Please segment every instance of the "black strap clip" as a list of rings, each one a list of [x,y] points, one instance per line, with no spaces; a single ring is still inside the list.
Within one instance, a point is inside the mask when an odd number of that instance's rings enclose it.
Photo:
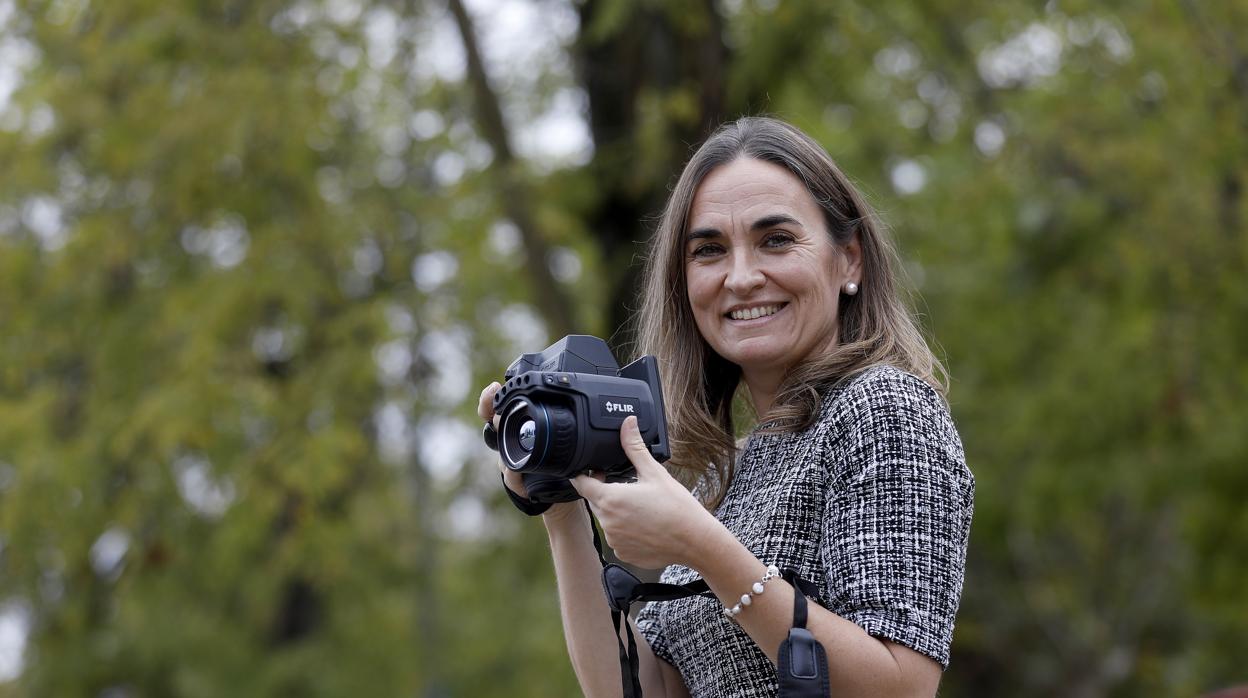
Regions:
[[[826,653],[823,647],[807,628],[807,596],[816,594],[815,587],[791,570],[785,570],[782,577],[794,587],[794,609],[793,624],[785,641],[781,644],[777,653],[777,673],[779,681],[779,695],[788,698],[822,698],[831,694]]]
[[[636,600],[636,591],[642,584],[641,580],[624,567],[614,563],[604,565],[602,576],[603,587],[610,607],[614,612],[628,614],[632,601]]]

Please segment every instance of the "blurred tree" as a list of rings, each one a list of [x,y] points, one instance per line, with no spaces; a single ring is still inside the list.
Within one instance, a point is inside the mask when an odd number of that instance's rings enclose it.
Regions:
[[[360,82],[358,28],[307,5],[164,3],[29,3],[14,8],[7,29],[40,55],[17,96],[17,122],[0,144],[6,224],[0,266],[5,368],[0,373],[0,454],[15,472],[1,507],[5,545],[3,589],[32,603],[34,624],[22,685],[31,695],[122,694],[167,695],[396,693],[413,682],[412,561],[403,543],[413,525],[370,436],[381,392],[370,357],[375,345],[392,335],[390,295],[377,293],[405,277],[409,252],[386,259],[392,248],[405,249],[400,208],[380,194],[352,197],[353,183],[370,176],[376,157],[364,114],[349,107]]]
[[[680,165],[712,126],[743,113],[778,113],[812,133],[866,190],[898,233],[925,320],[951,366],[953,407],[980,487],[967,584],[944,695],[1189,695],[1244,680],[1248,605],[1239,589],[1248,573],[1248,484],[1245,197],[1248,156],[1248,15],[1234,3],[972,3],[946,8],[902,2],[537,0],[533,3],[390,0],[223,3],[0,1],[0,53],[24,72],[8,106],[0,100],[0,608],[28,608],[32,625],[22,675],[0,695],[574,695],[541,527],[509,510],[475,431],[475,392],[513,358],[569,330],[609,335],[625,350],[640,249]],[[573,155],[545,156],[531,131],[570,101],[589,144]],[[508,56],[506,32],[525,32],[523,54]]]
[[[1248,289],[1225,287],[1243,261],[1245,58],[1232,27],[1244,27],[1243,11],[1187,3],[1107,12],[1091,7],[964,6],[954,15],[901,3],[734,5],[724,15],[711,4],[581,3],[581,32],[572,47],[586,95],[596,154],[586,169],[600,188],[596,206],[581,210],[609,270],[611,330],[621,330],[635,289],[634,241],[661,204],[661,188],[708,127],[736,114],[770,110],[793,119],[819,137],[868,188],[896,196],[884,213],[898,228],[931,321],[955,371],[954,401],[981,484],[980,518],[958,649],[967,669],[949,675],[946,689],[971,694],[986,692],[1092,695],[1162,690],[1183,695],[1235,679],[1234,647],[1243,647],[1244,607],[1231,590],[1195,571],[1226,565],[1205,536],[1222,541],[1237,497],[1209,509],[1206,477],[1242,494],[1245,445],[1232,425],[1244,419],[1229,397],[1242,392],[1243,330],[1220,319]],[[1175,499],[1175,464],[1193,468]],[[1214,270],[1218,283],[1188,287]],[[1242,579],[1239,567],[1214,578]]]

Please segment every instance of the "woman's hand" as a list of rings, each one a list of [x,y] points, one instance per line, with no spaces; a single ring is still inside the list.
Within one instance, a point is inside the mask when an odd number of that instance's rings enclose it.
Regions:
[[[692,564],[702,543],[719,531],[727,532],[715,518],[651,456],[638,429],[636,417],[629,417],[623,423],[620,433],[621,445],[637,473],[636,483],[607,483],[595,477],[581,475],[571,480],[575,488],[588,501],[604,532],[607,543],[622,561],[655,570],[671,564]]]
[[[485,422],[491,424],[497,432],[499,425],[499,417],[494,413],[493,398],[502,385],[497,382],[493,382],[484,388],[480,395],[477,412],[479,417]],[[519,474],[504,465],[500,456],[497,462],[497,466],[502,474],[507,487],[521,497],[527,498],[527,491]]]

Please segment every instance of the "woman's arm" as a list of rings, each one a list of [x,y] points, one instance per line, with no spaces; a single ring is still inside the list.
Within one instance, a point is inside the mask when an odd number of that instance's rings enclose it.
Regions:
[[[683,563],[699,572],[723,604],[732,606],[764,575],[766,568],[741,542],[704,508],[649,455],[637,429],[634,417],[627,419],[621,430],[621,441],[638,474],[636,483],[610,484],[582,476],[572,482],[591,504],[611,547],[621,559],[647,567]],[[813,603],[809,604],[808,628],[827,651],[832,694],[851,696],[934,696],[942,669],[937,662],[908,648],[875,638],[854,623]],[[793,588],[782,580],[773,580],[735,619],[774,663],[778,648],[792,626]]]
[[[556,575],[562,621],[570,659],[584,695],[591,698],[622,695],[617,639],[601,582],[602,566],[593,542],[591,524],[584,506],[579,502],[554,504],[542,517],[548,534]],[[672,666],[655,655],[644,638],[634,626],[633,631],[637,643],[640,680],[646,697],[687,698],[688,693],[679,674]],[[477,413],[486,421],[496,420],[492,408],[492,397],[499,387],[497,383],[487,387],[481,394]],[[520,474],[500,466],[507,486],[523,496],[525,491]]]
[[[656,656],[644,638],[639,633],[637,627],[633,624],[633,633],[638,639],[638,654],[640,666],[640,676],[643,692],[647,696],[653,695],[668,698],[691,698],[680,672],[668,662]]]
[[[857,625],[810,601],[807,627],[825,649],[829,663],[830,684],[834,696],[934,696],[941,676],[941,666],[934,660],[901,645],[872,637]],[[767,566],[742,545],[723,525],[707,513],[700,523],[681,527],[666,534],[671,542],[689,551],[684,563],[699,572],[722,603],[731,607],[764,575]],[[742,610],[735,620],[773,662],[792,625],[794,594],[792,586],[778,578],[767,583],[763,594],[753,597],[753,603]],[[600,518],[612,519],[619,516],[636,521],[644,519],[644,513],[623,513],[630,499],[607,497],[604,503],[599,493]],[[612,641],[597,650],[611,657],[611,665],[617,665],[609,618],[603,613],[604,636]],[[627,539],[612,545],[623,559],[631,559],[632,547]],[[564,606],[565,629],[569,618],[582,617]],[[595,584],[596,601],[605,609],[600,589]],[[568,629],[570,650],[574,654],[572,631]],[[561,600],[570,599],[561,582]],[[588,695],[602,695],[590,692],[585,678],[581,678]],[[647,670],[653,663],[643,662],[643,681]],[[644,689],[649,696],[653,690],[647,685]],[[578,664],[578,676],[584,677]],[[669,690],[667,696],[677,695]]]
[[[936,661],[901,645],[873,637],[857,625],[810,601],[807,627],[826,650],[832,693],[839,696],[934,696],[941,676],[941,667]],[[731,607],[764,575],[767,566],[742,545],[726,528],[713,519],[715,526],[707,525],[702,536],[705,543],[695,550],[689,565],[700,573],[722,603]],[[767,582],[763,594],[755,596],[751,605],[744,607],[735,620],[773,662],[792,625],[794,588],[781,578]]]
[[[589,698],[621,695],[622,689],[617,639],[601,582],[602,567],[592,541],[589,517],[580,503],[572,503],[566,511],[554,506],[543,518],[548,532],[557,580],[561,614],[569,656],[583,692]],[[678,673],[654,654],[643,636],[633,627],[638,647],[639,671],[644,695],[672,698],[688,695]]]

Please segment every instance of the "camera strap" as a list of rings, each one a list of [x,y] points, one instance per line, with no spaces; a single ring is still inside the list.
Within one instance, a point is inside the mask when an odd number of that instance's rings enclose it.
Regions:
[[[602,581],[605,595],[611,610],[612,621],[618,646],[623,698],[642,698],[636,640],[627,616],[632,603],[638,601],[667,601],[697,595],[713,597],[706,582],[700,579],[684,585],[643,582],[623,566],[606,561],[596,519],[587,500],[584,505],[588,514],[595,549],[603,568]],[[627,643],[620,636],[621,626],[624,631]]]
[[[830,695],[829,676],[825,649],[806,627],[807,617],[807,596],[815,594],[814,585],[803,579],[793,570],[783,570],[782,577],[794,586],[794,609],[793,624],[786,639],[782,642],[777,653],[778,696],[786,698],[822,698]]]
[[[698,596],[716,599],[704,579],[698,579],[681,585],[643,582],[624,567],[606,560],[594,515],[586,501],[594,545],[603,568],[602,580],[618,644],[623,698],[642,698],[636,641],[628,617],[631,604],[638,601],[666,601]],[[826,654],[823,647],[806,628],[807,616],[807,596],[816,594],[814,586],[792,570],[783,570],[782,577],[794,586],[794,609],[793,624],[777,655],[777,672],[779,680],[779,698],[811,698],[828,696],[830,692]],[[620,637],[621,625],[627,641]]]

